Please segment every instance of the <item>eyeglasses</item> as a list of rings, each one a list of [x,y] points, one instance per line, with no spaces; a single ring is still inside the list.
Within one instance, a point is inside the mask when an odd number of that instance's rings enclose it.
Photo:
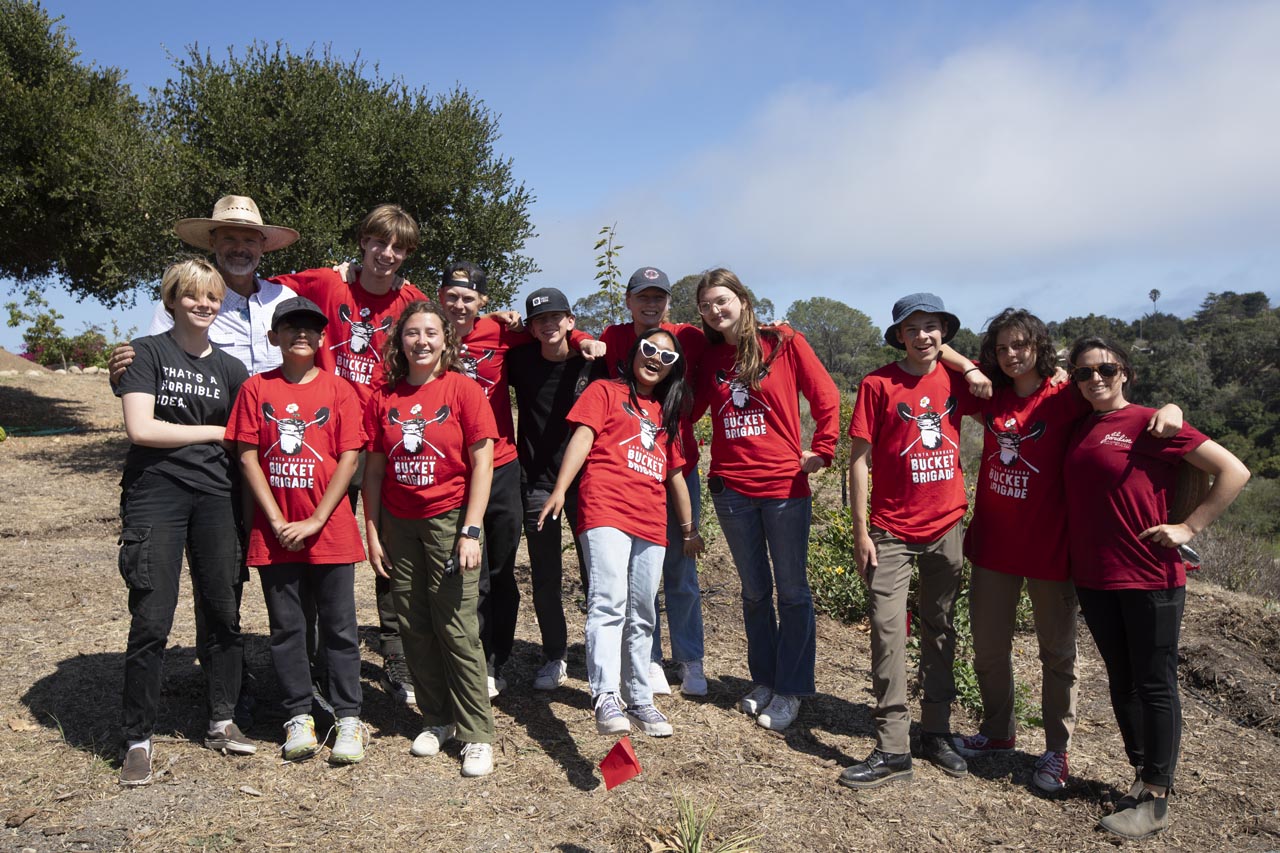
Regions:
[[[710,314],[713,308],[722,311],[738,297],[730,294],[720,297],[712,302],[700,302],[697,307],[700,314],[705,315]]]
[[[1103,379],[1108,379],[1113,378],[1119,374],[1122,368],[1118,363],[1100,363],[1095,367],[1076,367],[1071,372],[1072,381],[1079,382],[1089,381],[1093,376],[1095,372]]]
[[[657,357],[663,365],[668,366],[673,365],[680,358],[679,353],[672,350],[662,349],[658,347],[646,339],[639,342],[639,352],[646,358],[653,358]]]

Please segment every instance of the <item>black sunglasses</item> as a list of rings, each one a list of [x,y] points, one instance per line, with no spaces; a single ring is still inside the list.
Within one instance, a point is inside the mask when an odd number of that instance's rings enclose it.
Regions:
[[[652,358],[657,357],[662,364],[668,366],[673,365],[680,358],[679,353],[672,350],[661,349],[647,339],[639,341],[639,352],[646,358]]]
[[[1121,372],[1121,366],[1116,363],[1103,363],[1093,367],[1076,367],[1071,372],[1072,381],[1079,382],[1089,381],[1093,376],[1096,371],[1099,376],[1105,379],[1113,378]]]

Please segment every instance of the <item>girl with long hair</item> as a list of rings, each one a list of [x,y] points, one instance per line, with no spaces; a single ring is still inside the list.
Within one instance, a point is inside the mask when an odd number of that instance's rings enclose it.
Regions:
[[[813,695],[816,646],[814,609],[806,572],[812,500],[807,476],[831,464],[838,435],[840,398],[836,386],[803,335],[785,326],[761,326],[756,317],[749,294],[734,272],[717,268],[702,275],[697,287],[697,305],[710,346],[703,358],[695,382],[694,421],[709,409],[713,420],[709,489],[742,582],[742,602],[752,686],[739,705],[765,728],[782,731],[796,719],[802,697]],[[816,430],[807,450],[803,447],[799,398],[802,393],[809,403]],[[773,596],[776,585],[778,602],[775,616]]]
[[[692,521],[688,491],[682,474],[683,456],[679,436],[680,417],[688,405],[681,346],[674,336],[661,328],[643,332],[631,347],[620,379],[595,381],[583,392],[566,419],[577,426],[568,443],[554,489],[539,516],[539,525],[558,517],[571,484],[581,469],[576,530],[588,565],[587,662],[597,729],[600,734],[626,733],[634,720],[647,735],[661,737],[672,735],[671,724],[654,703],[648,674],[656,615],[655,598],[667,547],[680,547],[692,558],[702,551],[702,541]],[[683,534],[681,544],[667,542],[667,499],[674,504]]]
[[[459,355],[456,331],[436,304],[419,300],[407,306],[395,324],[384,351],[385,385],[376,391],[364,412],[368,454],[362,489],[369,557],[375,571],[389,580],[424,728],[410,747],[415,756],[435,755],[454,736],[463,742],[462,775],[472,777],[492,773],[493,720],[476,617],[483,517],[490,490],[496,425],[490,408],[480,387],[456,370]]]

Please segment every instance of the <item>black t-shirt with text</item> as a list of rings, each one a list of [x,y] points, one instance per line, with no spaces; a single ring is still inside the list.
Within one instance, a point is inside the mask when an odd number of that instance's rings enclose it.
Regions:
[[[214,346],[209,355],[198,357],[187,354],[167,332],[133,340],[134,359],[114,390],[120,398],[129,393],[143,393],[155,396],[154,416],[156,420],[179,425],[226,425],[236,395],[248,376],[245,365]],[[231,457],[220,443],[203,443],[174,448],[155,448],[131,444],[126,459],[122,485],[126,488],[141,474],[148,471],[163,474],[201,492],[230,495],[232,486]]]
[[[555,362],[543,358],[538,342],[513,348],[507,355],[506,366],[510,386],[515,390],[519,414],[517,437],[517,447],[523,486],[549,489],[553,488],[563,459],[565,447],[574,427],[564,419],[591,380],[607,377],[604,360],[588,361],[574,351],[565,362]]]

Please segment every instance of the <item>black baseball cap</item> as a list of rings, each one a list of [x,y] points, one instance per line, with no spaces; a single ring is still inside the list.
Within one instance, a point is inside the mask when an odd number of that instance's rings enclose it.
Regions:
[[[652,267],[642,267],[634,272],[628,281],[627,293],[653,288],[659,289],[670,295],[672,288],[666,273],[659,269]]]
[[[327,326],[328,318],[316,303],[304,297],[296,296],[284,300],[278,304],[273,314],[271,328],[275,332],[282,321],[290,317],[302,315],[312,318],[318,322],[321,329]]]
[[[526,318],[531,319],[542,314],[554,312],[561,312],[572,315],[570,303],[562,292],[554,288],[542,288],[531,293],[526,300]]]

